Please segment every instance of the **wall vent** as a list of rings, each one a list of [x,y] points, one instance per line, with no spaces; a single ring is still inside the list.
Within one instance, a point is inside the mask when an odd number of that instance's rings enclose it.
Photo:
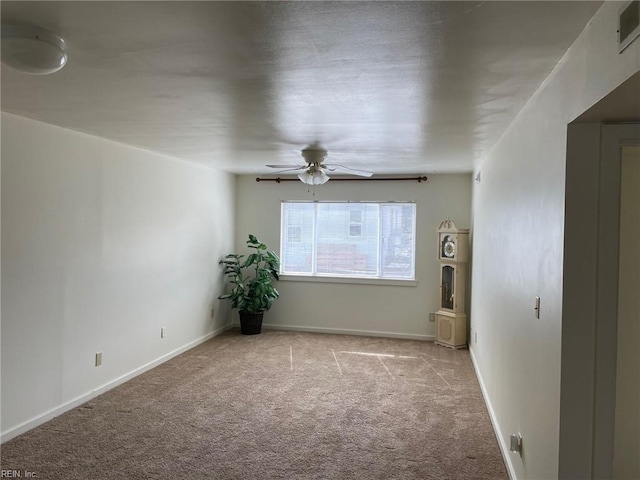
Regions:
[[[640,0],[632,0],[625,3],[619,12],[618,19],[618,50],[621,54],[640,34]]]

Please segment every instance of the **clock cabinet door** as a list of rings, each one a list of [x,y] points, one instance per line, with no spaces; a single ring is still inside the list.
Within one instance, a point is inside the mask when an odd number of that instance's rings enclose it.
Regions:
[[[454,299],[455,277],[455,267],[448,265],[443,265],[441,269],[441,309],[454,310]]]

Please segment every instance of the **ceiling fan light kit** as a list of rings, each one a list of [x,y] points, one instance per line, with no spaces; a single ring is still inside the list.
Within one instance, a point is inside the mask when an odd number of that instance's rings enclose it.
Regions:
[[[34,75],[45,75],[57,72],[64,67],[67,61],[66,47],[63,39],[52,33],[37,27],[13,25],[1,25],[1,59],[3,63],[21,72]]]
[[[329,176],[320,168],[312,166],[307,170],[298,175],[298,178],[304,183],[308,185],[321,185],[329,181]]]

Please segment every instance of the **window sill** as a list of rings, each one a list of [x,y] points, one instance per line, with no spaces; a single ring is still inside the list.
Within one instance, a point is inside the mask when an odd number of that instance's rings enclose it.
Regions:
[[[306,282],[319,283],[361,284],[368,285],[402,286],[407,287],[416,287],[418,284],[417,280],[391,279],[369,278],[342,277],[315,275],[306,275],[280,274],[280,281]]]

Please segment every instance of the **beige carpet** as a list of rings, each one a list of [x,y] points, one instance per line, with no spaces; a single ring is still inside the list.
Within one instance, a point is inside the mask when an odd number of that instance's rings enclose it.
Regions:
[[[234,329],[1,446],[2,469],[34,472],[38,479],[351,479],[508,479],[467,350],[454,351],[425,342],[379,338],[269,331],[257,336],[242,336]]]

